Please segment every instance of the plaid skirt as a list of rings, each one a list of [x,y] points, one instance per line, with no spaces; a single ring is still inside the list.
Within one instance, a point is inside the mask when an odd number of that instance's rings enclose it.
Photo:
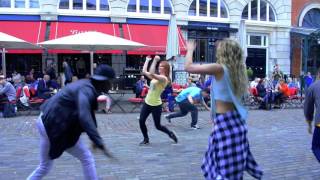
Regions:
[[[259,168],[250,151],[249,145],[247,137],[247,127],[245,121],[241,120],[239,113],[236,111],[231,111],[224,114],[217,115],[214,119],[214,124],[213,131],[209,138],[209,143],[207,151],[204,158],[203,163],[201,167],[205,177],[208,180],[243,180],[243,172],[246,171],[251,175],[257,179],[261,179],[263,174],[262,170]]]

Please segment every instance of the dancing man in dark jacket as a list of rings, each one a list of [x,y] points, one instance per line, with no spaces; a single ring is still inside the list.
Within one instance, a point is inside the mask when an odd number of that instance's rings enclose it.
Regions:
[[[32,180],[40,179],[49,172],[53,164],[53,160],[61,156],[64,151],[65,151],[77,158],[81,161],[83,168],[85,179],[93,180],[97,179],[95,164],[93,156],[90,151],[83,142],[80,137],[82,132],[86,132],[89,137],[93,142],[94,146],[100,149],[109,157],[112,157],[105,147],[102,139],[97,130],[97,124],[94,112],[97,108],[97,97],[102,92],[107,92],[110,87],[110,82],[109,80],[115,76],[114,70],[109,66],[105,65],[101,65],[97,67],[95,72],[91,79],[80,80],[71,84],[60,91],[41,106],[41,113],[37,122],[37,126],[40,136],[40,164],[37,168],[27,179]]]

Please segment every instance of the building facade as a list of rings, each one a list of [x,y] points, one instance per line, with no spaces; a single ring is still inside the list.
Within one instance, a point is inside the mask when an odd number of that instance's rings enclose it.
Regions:
[[[198,44],[195,57],[197,63],[215,62],[215,41],[225,38],[234,38],[240,40],[244,35],[247,43],[247,66],[252,68],[256,76],[263,77],[270,75],[275,64],[279,64],[282,71],[286,74],[290,74],[290,37],[291,15],[291,1],[265,0],[145,0],[35,0],[2,0],[0,4],[0,30],[28,41],[35,43],[85,31],[99,31],[143,43],[149,47],[133,51],[116,51],[110,52],[104,51],[95,53],[95,62],[111,64],[119,76],[125,74],[139,74],[141,66],[146,55],[159,54],[165,54],[167,27],[171,12],[176,14],[179,31],[179,42],[181,51],[185,50],[185,39],[196,39]],[[79,75],[82,69],[89,69],[89,54],[85,52],[79,52],[62,50],[58,51],[13,51],[7,50],[7,70],[14,69],[24,71],[33,67],[38,71],[44,70],[49,63],[55,63],[60,71],[62,61],[70,62]],[[245,22],[246,34],[240,34],[239,30],[241,19]]]
[[[320,23],[319,19],[320,15],[320,0],[301,0],[297,1],[292,1],[292,21],[291,44],[291,59],[292,63],[291,70],[294,75],[298,76],[303,73],[310,72],[315,76],[316,69],[320,67],[320,35],[319,31],[320,27]]]

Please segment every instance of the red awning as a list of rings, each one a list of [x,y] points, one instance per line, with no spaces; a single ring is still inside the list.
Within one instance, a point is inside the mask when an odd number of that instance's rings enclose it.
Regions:
[[[45,34],[45,30],[46,26],[45,27],[45,22],[37,21],[39,22],[15,21],[0,21],[0,32],[4,32],[5,33],[16,37],[31,43],[38,44],[36,43],[44,41]],[[42,53],[42,50],[8,50],[8,53]]]
[[[158,54],[162,55],[166,53],[167,36],[168,30],[168,26],[152,25],[132,25],[126,24],[128,25],[123,26],[124,36],[127,39],[141,43],[142,43],[148,46],[148,47],[141,48],[133,51],[128,51],[128,54],[150,55]],[[180,54],[185,54],[186,50],[185,46],[185,42],[183,36],[182,36],[180,28],[178,28],[179,33],[178,34],[179,40]]]
[[[74,34],[91,31],[95,31],[119,37],[120,36],[119,27],[117,24],[96,23],[86,23],[60,22],[54,22],[51,26],[49,39],[51,40],[54,39]],[[80,51],[70,50],[49,50],[49,53],[84,53]],[[94,53],[107,53],[118,54],[123,52],[121,51],[116,51],[107,50],[105,51],[98,51]]]

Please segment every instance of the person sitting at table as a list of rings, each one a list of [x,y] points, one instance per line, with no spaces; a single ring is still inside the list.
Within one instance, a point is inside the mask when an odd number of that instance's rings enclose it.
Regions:
[[[192,77],[189,77],[187,80],[187,82],[185,86],[186,88],[191,87],[197,87],[195,83],[193,81]]]
[[[112,113],[111,108],[112,100],[109,95],[108,95],[104,93],[102,95],[98,96],[97,101],[98,99],[98,102],[104,101],[105,102],[105,106],[104,107],[103,112],[108,114]]]
[[[142,75],[139,80],[135,83],[134,91],[136,95],[136,98],[140,98],[143,90],[147,87],[146,81],[143,75]]]
[[[51,87],[50,76],[48,75],[44,75],[42,80],[39,80],[38,87],[37,86],[38,97],[44,99],[49,99],[52,95],[53,90],[55,90]]]
[[[0,87],[1,85],[0,92],[0,111],[2,111],[4,117],[11,117],[15,115],[15,107],[9,102],[14,102],[16,99],[16,90],[12,84],[6,81],[6,79],[4,75],[0,75]]]
[[[280,108],[280,105],[284,98],[288,97],[290,96],[290,92],[288,86],[285,82],[284,79],[280,79],[280,80],[275,89],[276,90],[275,95],[275,108]]]

